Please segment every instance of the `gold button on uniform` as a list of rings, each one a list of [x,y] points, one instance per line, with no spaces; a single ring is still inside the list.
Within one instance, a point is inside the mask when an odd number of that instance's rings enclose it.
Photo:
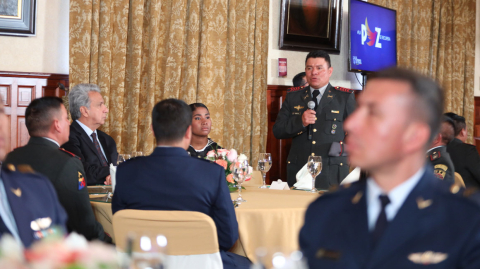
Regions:
[[[316,141],[313,141],[312,144],[316,144]]]
[[[288,164],[290,164],[290,161],[288,161]]]
[[[340,166],[343,166],[343,163],[340,163]]]
[[[313,129],[313,132],[317,132],[317,129]]]
[[[315,156],[315,153],[311,153],[311,156]]]
[[[334,118],[334,121],[336,121],[336,118]]]

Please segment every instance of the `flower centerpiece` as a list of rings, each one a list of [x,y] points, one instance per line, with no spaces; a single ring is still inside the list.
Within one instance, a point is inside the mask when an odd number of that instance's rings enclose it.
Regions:
[[[115,269],[120,268],[119,258],[115,250],[115,248],[99,241],[88,242],[84,237],[75,233],[72,233],[64,239],[59,236],[50,236],[40,241],[34,242],[29,249],[25,249],[9,234],[4,234],[0,241],[0,268],[25,269],[94,269],[100,268],[105,269]]]
[[[234,163],[238,162],[242,162],[248,159],[246,155],[242,154],[238,155],[237,151],[234,149],[226,150],[228,149],[215,149],[208,152],[206,156],[206,159],[217,164],[221,166],[225,169],[226,180],[230,191],[235,191],[236,187],[235,182],[233,178],[233,171]],[[253,170],[253,167],[249,166],[248,174],[245,181],[250,181]]]

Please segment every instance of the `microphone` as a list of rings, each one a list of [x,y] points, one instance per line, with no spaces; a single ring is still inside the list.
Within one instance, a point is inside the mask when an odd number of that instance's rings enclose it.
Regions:
[[[312,140],[313,132],[313,128],[310,123],[310,125],[308,127],[309,131],[308,129],[308,140]],[[315,106],[315,102],[313,101],[309,101],[307,105],[309,110],[314,110]]]

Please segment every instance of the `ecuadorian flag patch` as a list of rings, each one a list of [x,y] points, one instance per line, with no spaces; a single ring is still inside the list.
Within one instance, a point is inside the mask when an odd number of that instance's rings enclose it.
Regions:
[[[86,188],[86,184],[85,179],[81,172],[78,172],[78,178],[79,176],[78,182],[79,180],[79,185],[78,189],[80,190],[84,188],[85,186]]]

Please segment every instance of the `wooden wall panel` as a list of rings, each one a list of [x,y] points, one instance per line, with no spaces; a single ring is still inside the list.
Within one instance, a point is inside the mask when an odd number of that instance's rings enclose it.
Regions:
[[[274,180],[280,179],[286,182],[287,176],[286,169],[287,157],[290,150],[291,142],[292,139],[276,139],[273,134],[273,126],[276,120],[279,111],[285,99],[287,91],[290,86],[268,85],[267,92],[268,125],[267,146],[267,152],[272,154],[272,166],[266,177],[267,184],[270,184]]]
[[[5,112],[8,118],[8,125],[9,135],[7,143],[8,147],[8,152],[27,143],[29,139],[29,135],[25,125],[25,110],[32,100],[44,96],[56,96],[60,97],[65,95],[65,91],[57,89],[58,83],[62,83],[68,90],[69,82],[68,75],[56,74],[40,73],[0,72],[0,92],[2,100],[5,104]]]

